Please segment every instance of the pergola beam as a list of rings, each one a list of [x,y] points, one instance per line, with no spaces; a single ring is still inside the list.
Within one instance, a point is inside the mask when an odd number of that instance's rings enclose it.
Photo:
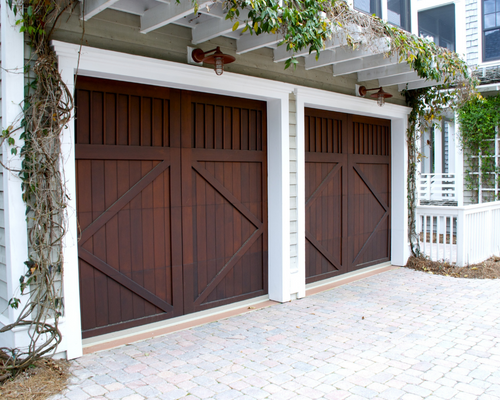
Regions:
[[[275,49],[273,58],[274,62],[282,62],[287,60],[293,56],[297,57],[302,56],[309,55],[309,48],[305,48],[298,51],[287,51],[285,44]],[[325,44],[323,51],[342,46],[346,44],[345,40],[338,39],[340,38],[335,36],[335,38],[328,40]]]
[[[398,58],[394,56],[390,57],[386,57],[381,54],[369,56],[349,61],[339,63],[333,65],[333,76],[339,76],[353,73],[358,72],[358,74],[361,72],[378,68],[382,66],[390,66],[398,63]]]
[[[406,89],[411,90],[428,87],[441,85],[445,82],[438,82],[434,80],[425,80],[421,79],[420,81],[406,83],[400,84],[398,86],[398,91],[401,91]]]
[[[117,2],[119,0],[87,0],[85,1],[81,1],[82,5],[81,9],[82,9],[81,19],[86,21]]]
[[[236,21],[230,20],[221,20],[217,18],[214,18],[210,20],[195,26],[192,30],[192,44],[200,44],[217,37],[222,36],[228,33],[232,32],[233,27]],[[248,17],[248,10],[243,10],[240,14],[239,21],[245,21]],[[241,27],[243,29],[243,23]]]
[[[247,52],[278,43],[281,40],[278,34],[270,34],[252,35],[248,34],[240,37],[237,41],[237,49],[236,54],[243,54]]]
[[[381,78],[377,81],[379,81],[379,86],[390,86],[398,84],[404,84],[412,82],[421,81],[422,79],[423,78],[419,77],[416,71],[412,71],[412,72],[407,73],[390,77]]]
[[[194,8],[191,1],[182,1],[178,3],[173,1],[169,4],[161,4],[151,9],[147,10],[141,18],[141,33],[147,33],[176,21],[177,20],[191,14],[194,14]],[[203,8],[212,3],[212,1],[203,1],[199,3],[199,8]]]
[[[372,69],[371,70],[361,71],[358,72],[358,82],[363,82],[392,76],[410,72],[412,71],[411,67],[406,63],[399,63],[394,65],[389,65]]]

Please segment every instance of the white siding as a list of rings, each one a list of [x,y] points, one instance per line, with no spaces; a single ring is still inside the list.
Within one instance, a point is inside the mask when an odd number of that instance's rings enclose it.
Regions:
[[[289,111],[289,123],[290,127],[289,131],[290,165],[290,272],[293,274],[298,272],[298,252],[297,254],[298,241],[297,230],[298,232],[297,211],[297,153],[296,130],[296,112],[295,97],[293,93],[290,94]]]
[[[466,0],[466,47],[467,49],[466,60],[469,65],[476,65],[480,63],[479,56],[479,20],[480,0]]]

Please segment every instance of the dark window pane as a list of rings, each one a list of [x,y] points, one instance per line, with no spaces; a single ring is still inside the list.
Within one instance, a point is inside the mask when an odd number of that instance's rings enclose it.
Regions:
[[[454,4],[419,12],[418,14],[419,36],[426,38],[432,41],[438,45],[453,51],[455,50],[455,7]]]
[[[484,14],[494,13],[496,11],[495,8],[495,0],[485,0],[484,3]]]
[[[375,14],[377,17],[381,17],[381,0],[354,0],[354,7],[356,10],[364,12],[371,15]]]
[[[410,0],[388,0],[387,7],[388,5],[388,22],[392,24],[396,25],[408,31],[410,30]]]
[[[370,0],[354,0],[354,8],[360,11],[371,14],[370,13]]]
[[[493,60],[500,58],[500,29],[489,31],[484,33],[484,61],[488,61]]]

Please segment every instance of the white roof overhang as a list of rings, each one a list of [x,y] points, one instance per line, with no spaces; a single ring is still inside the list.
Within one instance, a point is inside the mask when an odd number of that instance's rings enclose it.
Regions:
[[[236,54],[242,54],[266,47],[273,49],[274,62],[284,62],[292,56],[305,58],[305,69],[307,70],[331,65],[333,76],[357,73],[357,82],[377,80],[379,85],[384,87],[397,86],[399,91],[407,87],[411,89],[437,85],[439,82],[423,80],[405,63],[400,64],[397,56],[387,57],[386,53],[390,46],[385,39],[369,46],[361,46],[355,50],[347,46],[345,36],[341,34],[337,35],[326,44],[325,48],[317,58],[315,53],[309,55],[309,48],[293,53],[286,50],[285,46],[278,46],[280,39],[279,34],[250,35],[249,31],[242,33],[248,14],[247,12],[240,12],[240,26],[233,32],[235,21],[225,20],[225,12],[219,2],[198,0],[198,11],[195,16],[192,0],[131,0],[85,0],[81,18],[87,20],[108,8],[140,16],[141,25],[140,32],[146,34],[169,24],[175,24],[191,28],[193,44],[197,45],[220,36],[236,39]],[[357,27],[353,27],[351,34],[354,38]]]

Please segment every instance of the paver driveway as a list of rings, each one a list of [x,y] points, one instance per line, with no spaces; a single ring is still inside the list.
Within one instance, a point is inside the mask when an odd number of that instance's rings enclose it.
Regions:
[[[67,392],[57,398],[82,399],[102,397],[110,399],[173,398],[258,399],[346,399],[500,399],[500,281],[459,279],[431,275],[402,268],[375,275],[298,301],[277,305],[238,316],[115,349],[84,356],[74,362],[72,383]]]

